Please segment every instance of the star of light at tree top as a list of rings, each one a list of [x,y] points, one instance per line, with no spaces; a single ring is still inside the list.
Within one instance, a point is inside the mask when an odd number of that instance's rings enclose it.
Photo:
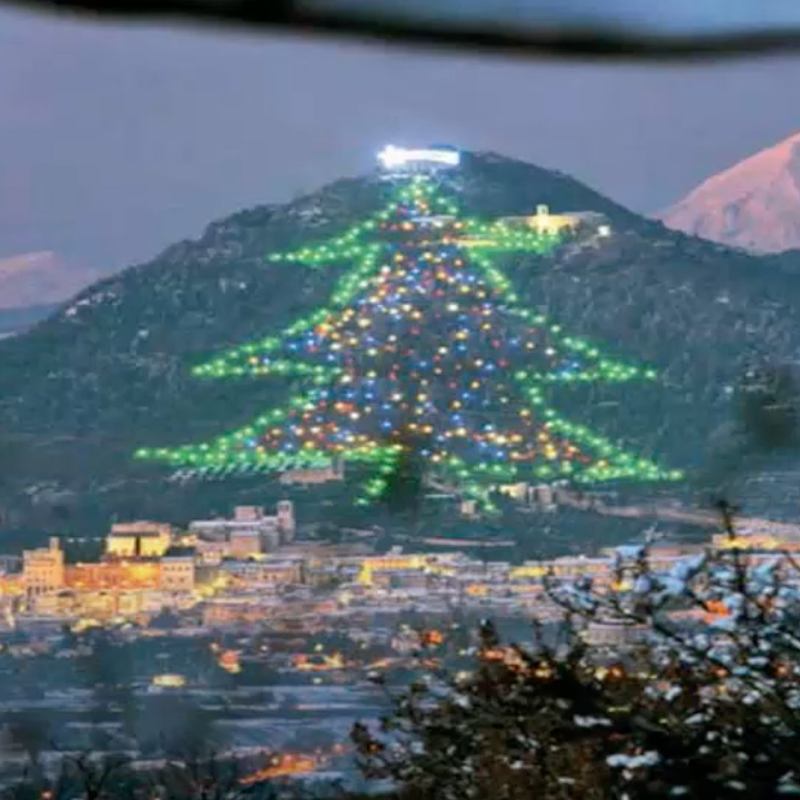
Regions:
[[[268,376],[294,377],[303,388],[281,408],[269,410],[248,425],[208,442],[175,447],[138,450],[137,458],[161,461],[197,476],[328,466],[334,458],[373,469],[359,503],[380,496],[404,446],[412,438],[422,443],[420,453],[440,480],[491,509],[490,490],[511,482],[569,479],[582,484],[624,479],[639,481],[678,480],[682,474],[630,453],[582,425],[563,419],[545,400],[551,384],[586,381],[621,382],[656,379],[655,371],[607,358],[590,342],[567,335],[544,317],[522,307],[510,284],[491,257],[515,251],[545,254],[559,245],[562,236],[462,218],[452,201],[442,196],[430,180],[418,175],[401,182],[392,201],[384,210],[327,243],[269,257],[271,262],[293,262],[319,268],[347,261],[354,265],[336,285],[330,304],[295,322],[278,335],[241,345],[193,369],[201,379],[238,379]]]

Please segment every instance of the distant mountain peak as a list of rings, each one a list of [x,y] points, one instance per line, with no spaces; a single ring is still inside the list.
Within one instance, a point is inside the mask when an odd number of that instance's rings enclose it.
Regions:
[[[771,253],[800,248],[800,131],[775,145],[762,150],[703,182],[682,200],[658,215],[666,226],[692,235],[759,253]]]
[[[36,251],[0,258],[0,310],[18,309],[36,305],[49,305],[59,303],[69,298],[83,288],[106,274],[98,269],[77,268],[70,265],[57,253],[50,251]]]

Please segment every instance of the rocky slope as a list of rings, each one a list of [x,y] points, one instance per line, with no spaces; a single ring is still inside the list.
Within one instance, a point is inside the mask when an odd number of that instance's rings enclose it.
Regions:
[[[252,208],[211,224],[198,240],[178,243],[153,260],[96,283],[29,333],[0,342],[0,489],[6,529],[101,531],[111,515],[189,519],[192,515],[226,510],[234,501],[264,499],[265,479],[182,486],[168,482],[160,467],[131,461],[131,451],[140,446],[202,441],[248,420],[286,396],[289,387],[276,381],[198,382],[189,375],[190,366],[217,350],[275,330],[326,301],[346,263],[322,270],[264,261],[266,253],[320,240],[355,223],[381,204],[389,187],[374,177],[339,181],[293,204]],[[686,492],[702,491],[719,479],[753,466],[752,442],[734,425],[742,378],[749,365],[769,357],[784,363],[800,357],[800,256],[758,258],[680,234],[637,216],[567,176],[492,154],[471,154],[456,177],[464,210],[479,217],[528,212],[541,201],[558,210],[596,210],[607,214],[615,231],[611,238],[567,245],[549,258],[506,258],[502,264],[528,305],[544,311],[570,331],[601,341],[611,353],[652,363],[664,376],[660,385],[599,387],[561,393],[554,399],[563,412],[625,442],[628,447],[690,471]],[[304,500],[304,514],[326,514],[324,492]]]
[[[659,215],[666,226],[692,235],[759,253],[774,253],[800,248],[800,132],[780,143],[758,153],[705,181],[682,200]]]

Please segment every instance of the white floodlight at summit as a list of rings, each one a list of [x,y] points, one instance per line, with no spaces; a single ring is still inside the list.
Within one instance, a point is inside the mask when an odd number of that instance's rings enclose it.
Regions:
[[[390,170],[404,167],[441,166],[454,167],[460,164],[460,153],[454,149],[437,148],[417,149],[410,149],[388,145],[378,154],[378,158],[383,167]]]

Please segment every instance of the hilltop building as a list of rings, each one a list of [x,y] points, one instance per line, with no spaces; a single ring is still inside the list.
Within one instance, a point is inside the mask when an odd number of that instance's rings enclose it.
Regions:
[[[442,144],[435,144],[425,148],[408,148],[395,146],[390,144],[378,153],[378,160],[384,174],[401,176],[419,174],[430,174],[458,167],[461,160],[461,155],[458,149],[452,145]]]
[[[287,470],[280,474],[278,482],[282,485],[298,485],[305,486],[322,484],[333,481],[340,482],[345,479],[344,460],[335,457],[326,467],[310,468],[302,468]]]
[[[599,236],[608,236],[612,232],[608,220],[604,214],[592,211],[586,211],[551,213],[549,206],[540,203],[536,208],[535,214],[506,216],[499,218],[498,223],[511,228],[529,229],[541,235],[548,234],[556,234],[575,231],[581,228],[594,228]]]

